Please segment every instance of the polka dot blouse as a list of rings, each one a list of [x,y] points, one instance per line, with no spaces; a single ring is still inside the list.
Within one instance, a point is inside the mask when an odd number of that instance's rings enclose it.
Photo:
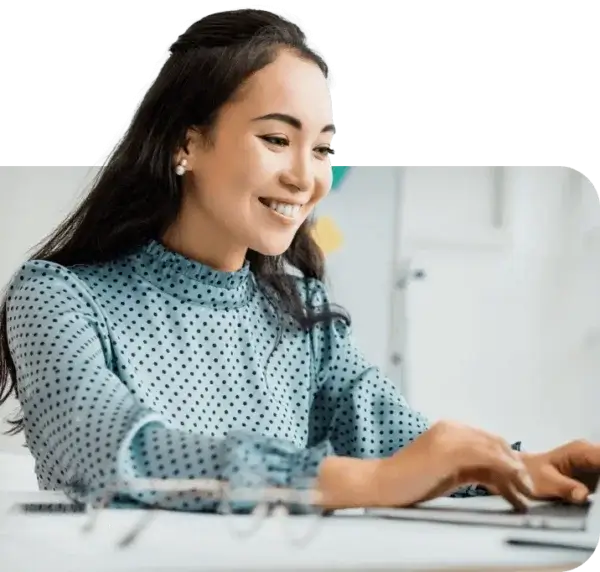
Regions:
[[[153,241],[133,254],[107,264],[69,267],[34,260],[23,265],[8,291],[8,343],[16,366],[19,397],[24,412],[26,441],[35,458],[39,487],[46,489],[67,489],[101,494],[110,485],[133,478],[216,478],[230,481],[232,486],[264,485],[305,486],[316,476],[321,459],[332,454],[360,457],[388,456],[428,428],[427,420],[409,407],[394,385],[360,354],[347,327],[337,322],[304,332],[279,319],[246,266],[235,272],[220,272],[184,257]],[[128,491],[128,500],[181,510],[208,510],[215,508],[205,496],[189,492],[175,495],[151,491]],[[302,292],[308,302],[318,306],[328,300],[323,284],[313,280]]]

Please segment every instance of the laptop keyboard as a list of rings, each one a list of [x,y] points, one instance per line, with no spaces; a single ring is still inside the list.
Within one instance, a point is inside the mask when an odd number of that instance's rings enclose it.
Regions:
[[[555,518],[560,517],[570,518],[575,517],[584,517],[588,512],[590,504],[578,505],[556,502],[558,503],[552,503],[536,505],[529,508],[527,514],[537,517],[551,517]]]

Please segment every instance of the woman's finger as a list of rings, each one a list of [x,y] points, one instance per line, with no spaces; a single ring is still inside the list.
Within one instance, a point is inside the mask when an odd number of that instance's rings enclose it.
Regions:
[[[543,479],[542,488],[540,495],[547,498],[559,499],[564,501],[578,504],[586,501],[590,493],[589,489],[582,482],[564,475],[557,469],[553,467],[549,467],[543,474],[542,479]]]
[[[511,486],[511,490],[513,490],[525,501],[533,497],[535,485],[527,467],[522,457],[510,447],[506,457],[507,470],[509,482]]]
[[[572,467],[578,470],[582,470],[594,472],[600,472],[600,445],[581,440],[582,441],[573,441],[557,448],[551,452],[551,457],[560,462],[566,462]]]
[[[514,508],[518,512],[526,512],[528,507],[526,497],[510,482],[503,481],[502,483],[497,484],[497,489],[500,495],[506,499]]]
[[[527,508],[527,494],[521,478],[513,468],[496,460],[493,466],[482,472],[482,484],[488,487],[494,494],[499,495],[506,499],[518,512],[524,512]]]
[[[534,482],[521,456],[511,448],[507,450],[502,444],[496,458],[501,471],[506,472],[507,477],[513,484],[519,492],[527,497],[533,496],[534,492]]]
[[[500,448],[493,451],[488,451],[486,464],[487,468],[483,473],[484,485],[489,485],[491,489],[506,499],[517,511],[522,512],[527,509],[527,500],[532,494],[532,482],[525,466],[520,459],[516,459],[512,456],[508,454]]]

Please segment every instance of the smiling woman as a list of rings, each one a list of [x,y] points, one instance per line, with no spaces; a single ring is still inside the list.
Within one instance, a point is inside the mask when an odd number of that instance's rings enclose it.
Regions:
[[[331,152],[331,140],[335,130],[327,81],[322,69],[312,60],[301,58],[292,49],[283,49],[271,64],[259,70],[245,81],[239,95],[223,106],[210,131],[192,127],[187,130],[185,140],[175,155],[176,163],[184,165],[182,208],[163,236],[166,245],[190,257],[208,262],[221,270],[237,270],[243,265],[248,249],[265,255],[278,256],[287,251],[298,231],[306,221],[316,205],[330,191],[332,176],[328,156]]]
[[[582,499],[589,491],[568,476],[586,463],[600,468],[598,449],[576,446],[548,456],[522,456],[501,438],[451,423],[429,424],[354,344],[346,313],[330,304],[325,284],[323,253],[314,241],[311,224],[314,207],[331,191],[332,171],[329,159],[334,131],[326,64],[307,46],[301,29],[276,15],[258,9],[213,14],[193,24],[171,47],[171,53],[85,201],[13,277],[0,314],[0,402],[14,393],[22,404],[23,418],[15,422],[15,430],[24,429],[41,488],[64,490],[81,501],[102,497],[116,485],[129,501],[182,510],[216,510],[215,500],[189,490],[172,495],[163,488],[135,488],[135,483],[204,478],[228,482],[233,489],[265,485],[296,488],[315,487],[321,508],[406,505],[441,494],[470,494],[470,483],[481,483],[522,508],[524,494],[547,494]]]

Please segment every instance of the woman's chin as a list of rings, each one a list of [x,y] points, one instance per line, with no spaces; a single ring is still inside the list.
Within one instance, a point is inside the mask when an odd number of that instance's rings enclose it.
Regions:
[[[249,247],[252,250],[265,256],[279,256],[283,254],[287,251],[291,244],[293,237],[292,235],[288,240],[282,240],[281,236],[276,239],[267,239],[258,241]]]

